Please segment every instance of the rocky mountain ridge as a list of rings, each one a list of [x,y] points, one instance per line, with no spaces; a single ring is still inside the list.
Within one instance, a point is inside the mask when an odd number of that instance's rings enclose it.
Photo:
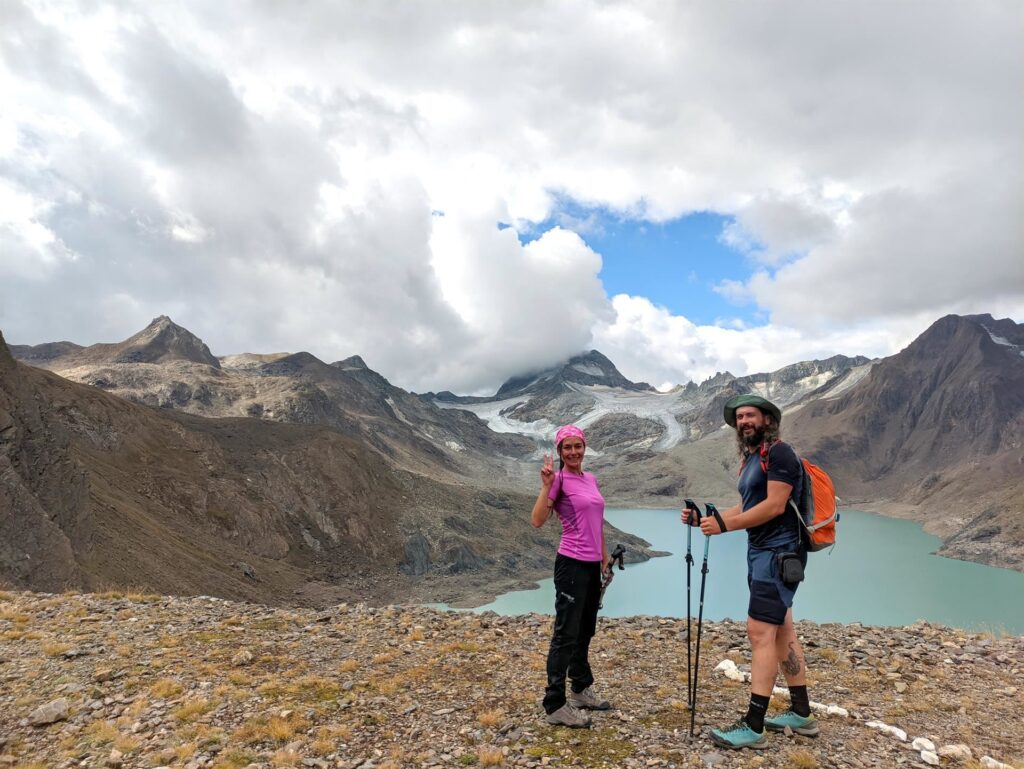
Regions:
[[[891,502],[894,510],[904,509],[946,540],[943,554],[1024,570],[1024,394],[1024,326],[1005,319],[996,321],[990,315],[942,317],[899,354],[879,362],[859,386],[832,398],[813,401],[792,416],[787,428],[804,451],[829,466],[849,501]]]
[[[201,339],[175,323],[167,316],[159,316],[140,332],[119,343],[102,343],[85,347],[65,341],[34,346],[12,346],[11,351],[15,358],[40,364],[52,364],[58,361],[63,368],[131,363],[151,363],[156,364],[173,361],[188,361],[220,369],[220,363]]]
[[[501,478],[514,459],[533,451],[533,443],[513,434],[495,434],[470,413],[439,408],[391,384],[356,356],[329,365],[309,353],[239,354],[215,358],[201,339],[163,315],[124,342],[85,347],[60,345],[14,346],[12,352],[25,362],[50,370],[69,380],[86,384],[138,403],[208,417],[249,417],[266,421],[326,425],[367,444],[387,461],[399,461],[412,470],[453,478],[480,474],[482,464]]]
[[[326,425],[278,423],[246,418],[208,419],[172,410],[149,408],[14,361],[0,335],[0,579],[14,586],[53,590],[75,587],[95,590],[106,585],[137,585],[168,594],[211,594],[264,602],[318,605],[353,599],[483,600],[547,571],[555,545],[553,530],[535,531],[527,520],[533,497],[517,492],[471,485],[455,476],[421,474],[397,463],[381,461],[379,450]],[[636,538],[621,534],[635,559],[645,557],[645,549]]]
[[[508,380],[492,397],[460,397],[447,393],[423,395],[440,406],[464,408],[478,415],[498,432],[513,432],[546,441],[557,425],[572,422],[591,431],[594,437],[591,443],[600,452],[612,446],[614,453],[646,451],[662,452],[715,432],[721,427],[722,404],[735,394],[757,392],[788,408],[806,400],[839,393],[856,384],[870,369],[873,362],[861,356],[853,358],[838,355],[828,359],[802,362],[769,372],[740,377],[721,372],[698,385],[692,382],[661,393],[644,383],[631,383],[597,350],[536,375]],[[592,365],[600,377],[579,373]]]
[[[207,416],[244,416],[254,421],[324,426],[354,439],[387,463],[435,482],[479,489],[488,494],[534,489],[537,460],[558,424],[572,421],[586,428],[590,439],[588,467],[596,472],[610,505],[676,507],[685,495],[732,503],[737,458],[730,432],[721,428],[721,405],[736,393],[755,392],[771,398],[785,409],[784,434],[803,453],[826,467],[838,480],[841,498],[860,507],[915,517],[945,540],[943,554],[1024,569],[1020,434],[1024,333],[1020,324],[987,316],[944,317],[903,352],[880,361],[841,356],[794,364],[774,372],[737,377],[727,372],[663,393],[625,379],[608,359],[594,350],[544,372],[510,380],[493,396],[468,398],[445,393],[418,396],[395,387],[356,356],[329,365],[307,353],[241,354],[218,358],[218,367],[202,361],[202,340],[162,317],[125,343],[82,348],[68,343],[15,349],[28,361],[141,403]],[[430,548],[413,536],[407,540],[406,568],[414,574],[424,570]],[[444,516],[433,524],[435,544],[446,525]],[[160,362],[116,362],[128,354]]]

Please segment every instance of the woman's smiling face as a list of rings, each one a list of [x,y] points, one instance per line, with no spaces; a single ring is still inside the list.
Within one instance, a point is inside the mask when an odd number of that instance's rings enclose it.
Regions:
[[[582,439],[575,437],[568,437],[562,441],[559,447],[559,456],[566,468],[573,472],[581,472],[581,467],[585,451],[585,444]]]

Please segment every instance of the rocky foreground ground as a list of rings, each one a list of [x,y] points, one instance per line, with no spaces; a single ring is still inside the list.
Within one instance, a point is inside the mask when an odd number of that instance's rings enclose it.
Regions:
[[[769,750],[729,752],[716,749],[705,736],[709,727],[733,721],[745,708],[748,686],[714,669],[728,659],[740,666],[729,674],[738,679],[749,659],[742,622],[704,623],[696,740],[688,739],[690,716],[686,703],[686,620],[652,618],[602,619],[591,653],[602,691],[616,706],[611,712],[595,714],[593,730],[571,730],[544,725],[539,704],[551,618],[440,612],[425,608],[340,605],[326,611],[272,608],[208,598],[177,598],[116,593],[95,595],[0,592],[0,767],[315,767],[371,768],[488,766],[697,767],[792,767],[997,766],[1024,767],[1024,638],[971,634],[923,623],[899,629],[801,623],[811,674],[811,698],[825,707],[819,739],[773,734]]]

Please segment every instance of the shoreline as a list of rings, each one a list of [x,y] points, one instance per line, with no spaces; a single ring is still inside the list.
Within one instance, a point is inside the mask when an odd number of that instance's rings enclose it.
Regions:
[[[839,604],[829,603],[824,592],[856,576],[855,550],[844,549],[842,535],[839,540],[839,560],[829,562],[830,551],[809,556],[823,578],[818,585],[812,578],[802,616],[818,622],[860,622],[881,627],[901,627],[922,618],[970,632],[1024,633],[1024,618],[1009,596],[1024,586],[1017,570],[991,565],[998,572],[963,570],[966,566],[989,566],[951,557],[940,549],[941,541],[923,528],[918,520],[885,515],[850,505],[844,511],[859,517],[851,519],[851,547],[869,546],[872,537],[882,536],[891,544],[883,549],[887,566],[869,577],[865,590],[885,592],[890,579],[900,580],[898,563],[912,563],[929,578],[910,582],[901,597],[873,603],[861,597]],[[511,596],[488,609],[506,617],[534,613],[550,617],[554,607],[546,605],[551,594],[551,572],[546,570],[533,578],[510,583],[504,593],[491,590],[465,591],[461,596],[428,603],[441,603],[454,610],[479,611],[499,597],[524,590],[527,594]],[[616,595],[603,616],[657,616],[671,618],[686,616],[677,593],[659,586],[675,575],[671,563],[657,566],[652,558],[638,575],[627,604]],[[667,535],[675,535],[669,519],[676,511],[666,507],[616,508],[620,512],[612,520],[619,529],[664,547]],[[740,596],[738,585],[732,584],[712,600],[710,617],[719,618],[745,616],[745,596]],[[930,584],[940,585],[942,590],[983,589],[981,585],[991,585],[992,598],[983,604],[942,601]],[[735,538],[712,548],[724,557],[728,553],[730,568],[740,568],[737,552],[743,550],[740,540]],[[631,528],[628,516],[633,511],[647,513]],[[906,519],[916,534],[906,531],[895,522]],[[681,560],[681,542],[672,550],[675,561]]]

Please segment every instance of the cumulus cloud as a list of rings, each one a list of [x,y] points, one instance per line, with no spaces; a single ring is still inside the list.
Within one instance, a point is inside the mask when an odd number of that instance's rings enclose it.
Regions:
[[[783,199],[779,197],[769,197],[753,201],[738,211],[733,221],[724,228],[721,238],[734,248],[749,255],[759,262],[771,265],[778,265],[788,257],[800,256],[830,241],[836,236],[837,224],[833,214],[823,207],[816,207],[813,203],[799,199]]]
[[[198,332],[216,353],[307,349],[331,361],[357,352],[397,384],[414,389],[486,390],[512,374],[546,365],[587,347],[599,347],[632,376],[659,384],[703,377],[721,368],[743,373],[835,352],[881,354],[892,352],[944,311],[1004,311],[1024,316],[1021,150],[1024,122],[1021,11],[1017,2],[949,2],[930,8],[926,25],[916,5],[878,4],[841,14],[835,5],[781,2],[768,5],[559,2],[312,3],[299,13],[281,3],[80,3],[56,1],[0,6],[0,85],[6,97],[0,124],[0,324],[11,341],[31,343],[67,338],[82,344],[123,338],[162,312]],[[604,222],[560,209],[564,200],[654,222],[706,210],[734,218],[721,237],[750,256],[750,274],[717,290],[764,313],[763,326],[698,326],[639,297],[608,297],[600,281],[601,258],[585,242]],[[562,224],[538,233],[544,220]]]
[[[619,295],[613,298],[616,319],[595,329],[595,341],[625,375],[635,381],[645,381],[662,390],[687,381],[700,382],[723,371],[739,376],[772,371],[797,361],[829,358],[840,351],[849,356],[862,355],[873,358],[891,354],[900,349],[936,319],[929,314],[911,315],[898,322],[870,321],[838,329],[821,328],[807,331],[772,323],[754,327],[720,325],[698,325],[641,297]]]
[[[802,329],[824,324],[842,326],[863,317],[905,316],[926,311],[985,312],[997,304],[1016,303],[1019,314],[1024,284],[1024,230],[1019,223],[1019,213],[1024,205],[1024,177],[1019,172],[992,168],[982,174],[987,183],[960,174],[926,190],[890,189],[868,195],[849,208],[850,223],[836,241],[811,250],[807,255],[771,273],[763,271],[753,276],[745,288],[760,305],[771,310],[774,320]]]

